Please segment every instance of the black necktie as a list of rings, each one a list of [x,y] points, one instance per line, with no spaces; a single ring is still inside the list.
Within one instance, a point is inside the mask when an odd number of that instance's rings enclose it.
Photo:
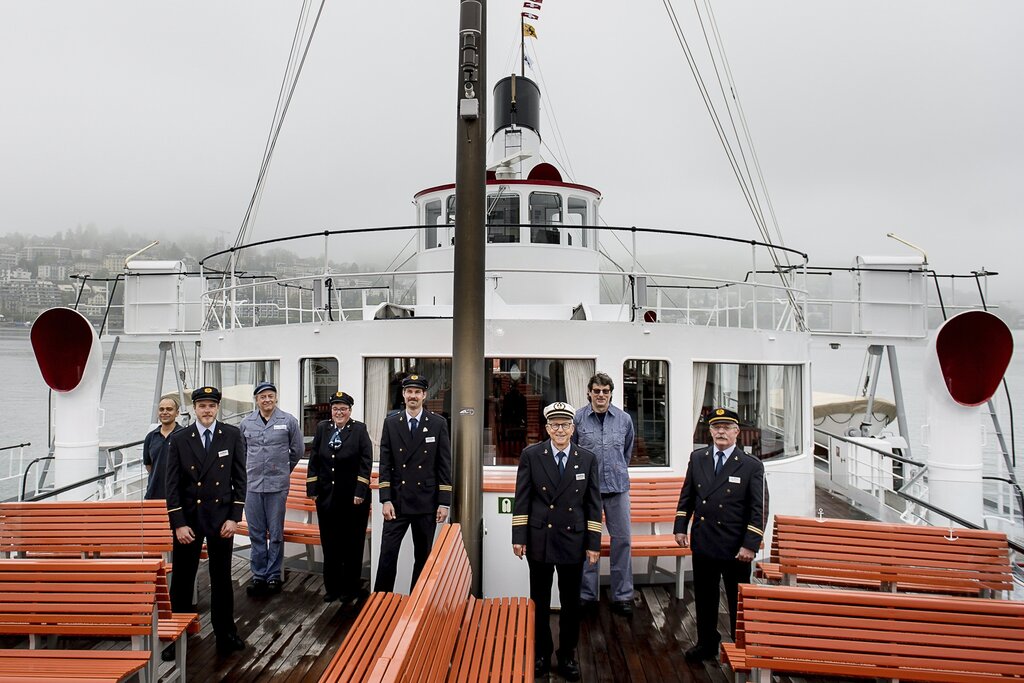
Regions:
[[[418,426],[418,419],[413,417],[410,421],[410,430],[411,432],[415,432]]]
[[[204,433],[204,447],[207,454],[209,454],[211,449],[211,445],[212,439],[211,430],[206,430]]]
[[[715,472],[716,476],[719,474],[724,464],[725,454],[721,451],[716,451],[716,457]]]
[[[564,475],[565,465],[565,460],[566,456],[564,452],[559,452],[556,457],[557,457],[559,472],[560,476]]]

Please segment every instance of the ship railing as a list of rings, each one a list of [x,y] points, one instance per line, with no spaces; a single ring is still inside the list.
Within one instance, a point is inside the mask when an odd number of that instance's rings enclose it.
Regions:
[[[545,269],[492,268],[486,275],[493,282],[510,273],[525,273],[596,276],[602,283],[602,300],[581,303],[618,305],[628,320],[643,321],[645,312],[664,322],[767,329],[802,329],[806,296],[802,273],[808,257],[797,250],[756,241],[709,234],[651,228],[558,225],[560,229],[630,233],[629,245],[619,240],[625,251],[612,257],[605,249],[598,252],[612,267],[593,270],[554,270],[564,264]],[[418,225],[326,231],[262,241],[218,251],[200,261],[200,274],[206,281],[203,330],[278,324],[361,319],[383,303],[416,307],[416,277],[453,274],[451,269],[406,269],[416,252],[392,266],[376,272],[347,271],[332,267],[330,253],[341,243],[348,249],[357,235],[379,238],[378,232],[407,231],[414,236],[435,226]],[[243,250],[313,238],[323,240],[323,264],[313,273],[283,278],[254,278],[235,267]],[[709,262],[724,263],[723,270],[736,271],[736,278],[655,272],[640,265],[643,258],[637,241],[641,239],[701,240],[697,248],[675,249],[647,249],[663,257],[668,253],[699,253],[709,255]],[[711,256],[707,244],[726,249]],[[687,302],[677,301],[678,290],[686,290]],[[774,270],[758,271],[758,264],[773,264]],[[580,241],[575,249],[595,249],[596,242],[587,247]],[[617,262],[632,262],[630,267],[619,266]],[[658,302],[650,307],[647,302],[656,297]],[[518,227],[501,224],[488,227]],[[537,226],[523,223],[520,228]]]
[[[25,449],[32,444],[29,442],[0,446],[0,501],[5,502],[19,499],[19,488],[25,464]]]
[[[141,499],[145,491],[147,473],[143,465],[142,451],[143,439],[122,444],[111,445],[105,448],[105,455],[103,459],[103,472],[109,475],[102,480],[102,490],[97,494],[99,498],[107,500],[118,500]]]

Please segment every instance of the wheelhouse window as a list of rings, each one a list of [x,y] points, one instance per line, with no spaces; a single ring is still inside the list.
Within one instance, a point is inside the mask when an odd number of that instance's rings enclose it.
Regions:
[[[311,442],[319,422],[330,418],[329,398],[339,389],[339,361],[332,357],[322,357],[320,358],[305,358],[300,360],[300,390],[302,406],[302,428],[307,444]]]
[[[558,227],[553,227],[561,224],[562,202],[561,196],[556,193],[534,192],[529,195],[529,213],[531,226],[531,243],[538,244],[560,244],[560,232]]]
[[[588,225],[587,214],[587,203],[585,199],[577,197],[569,197],[567,200],[567,222],[569,226],[567,238],[570,246],[588,247],[588,230],[584,227]]]
[[[520,198],[518,194],[494,193],[487,196],[487,205],[488,243],[520,243]]]
[[[547,438],[544,428],[543,407],[555,401],[566,401],[578,407],[586,401],[586,383],[594,371],[593,359],[487,358],[485,362],[485,385],[489,389],[485,400],[483,465],[517,465],[523,447]],[[451,360],[447,358],[371,358],[366,360],[365,419],[372,442],[379,447],[382,420],[388,415],[403,409],[401,381],[407,374],[416,373],[427,377],[430,383],[424,407],[451,420]]]
[[[668,396],[669,366],[667,360],[627,359],[623,365],[623,381],[622,394],[624,411],[634,420],[635,441],[630,466],[665,466],[669,465],[668,422]]]
[[[222,393],[222,400],[218,419],[230,424],[237,424],[241,419],[254,410],[253,392],[257,384],[266,381],[277,384],[279,373],[279,360],[253,360],[251,361],[209,362],[204,363],[205,384],[219,388]]]
[[[803,367],[798,365],[736,364],[694,363],[694,448],[710,443],[706,418],[716,406],[734,410],[740,418],[740,432],[738,443],[749,453],[763,460],[802,453],[803,415]]]
[[[433,200],[426,203],[424,207],[424,212],[423,223],[426,227],[424,231],[424,249],[431,249],[442,246],[438,236],[438,225],[441,221],[442,208],[442,204],[440,200]]]

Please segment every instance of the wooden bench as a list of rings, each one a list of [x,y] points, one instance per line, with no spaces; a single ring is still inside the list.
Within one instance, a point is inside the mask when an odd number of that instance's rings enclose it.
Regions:
[[[1024,602],[961,597],[896,594],[860,591],[745,584],[740,586],[736,644],[723,645],[723,655],[741,681],[748,671],[756,681],[770,681],[772,672],[821,676],[955,682],[987,681],[1024,677]]]
[[[682,599],[685,585],[683,565],[684,558],[691,556],[691,549],[679,547],[675,541],[673,531],[678,501],[683,483],[683,477],[659,478],[633,478],[630,483],[630,506],[631,524],[649,524],[649,534],[632,534],[631,557],[648,557],[648,583],[653,578],[659,557],[675,557],[676,598]],[[602,535],[601,553],[605,558],[610,555],[610,536]]]
[[[85,680],[124,680],[140,670],[148,681],[156,681],[157,606],[156,586],[162,560],[154,559],[112,560],[100,559],[46,559],[42,560],[0,559],[0,636],[29,636],[30,650],[12,649],[0,650],[0,675]],[[42,638],[61,637],[108,639],[131,639],[131,651],[107,652],[92,650],[37,650]]]
[[[986,597],[1012,590],[1012,573],[1006,536],[999,532],[836,519],[819,519],[777,515],[774,524],[770,560],[760,564],[760,572],[765,579],[775,582],[828,584],[896,591],[936,592],[982,596]]]
[[[175,663],[171,671],[181,683],[185,681],[186,669],[187,639],[184,634],[198,634],[201,626],[198,614],[194,613],[173,613],[169,591],[168,565],[163,563],[158,573],[156,585],[157,623],[158,638],[161,643],[176,643],[175,658]]]
[[[0,557],[145,557],[169,559],[173,544],[165,502],[161,500],[139,501],[64,501],[56,502],[0,503]]]
[[[373,593],[320,681],[479,681],[494,676],[506,681],[532,681],[534,660],[533,603],[524,598],[478,599],[468,596],[472,575],[459,524],[444,527],[410,596],[404,598],[390,594]],[[362,656],[358,662],[352,662],[353,652]],[[374,631],[387,630],[379,639]]]

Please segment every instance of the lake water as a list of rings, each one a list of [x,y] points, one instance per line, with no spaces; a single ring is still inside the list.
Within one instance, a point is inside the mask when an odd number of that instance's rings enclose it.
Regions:
[[[42,379],[33,354],[27,328],[0,327],[0,367],[6,391],[0,401],[6,419],[0,422],[0,447],[28,442],[32,445],[25,449],[27,458],[45,456],[47,452],[47,388]],[[122,338],[108,381],[103,401],[104,424],[100,431],[101,444],[118,444],[141,440],[150,428],[153,393],[158,353],[156,344]],[[814,353],[813,384],[817,390],[849,394],[857,393],[864,352],[845,347],[835,351],[816,349]],[[910,425],[921,425],[924,421],[924,391],[921,379],[925,353],[923,349],[901,350],[899,359]],[[1024,447],[1024,353],[1017,352],[1006,375],[1013,402],[1019,444]],[[1004,395],[1001,389],[996,396],[1003,431],[1009,433],[1009,419]],[[911,446],[919,457],[922,451],[920,427],[911,427]],[[890,396],[887,366],[883,365],[882,379],[879,384],[879,396]],[[986,452],[986,460],[993,461],[997,456],[995,438],[990,432]],[[171,364],[168,360],[164,391],[174,390]],[[6,452],[0,452],[0,477],[7,473]],[[1024,339],[1024,331],[1014,331],[1014,340],[1019,349]],[[1018,477],[1024,478],[1024,449],[1017,467]],[[104,343],[104,363],[112,345]]]

